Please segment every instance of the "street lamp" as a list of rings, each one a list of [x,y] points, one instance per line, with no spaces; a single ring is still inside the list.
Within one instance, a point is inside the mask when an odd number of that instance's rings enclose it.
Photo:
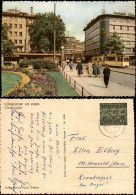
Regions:
[[[61,49],[61,64],[62,66],[62,62],[64,61],[64,46],[62,44]]]

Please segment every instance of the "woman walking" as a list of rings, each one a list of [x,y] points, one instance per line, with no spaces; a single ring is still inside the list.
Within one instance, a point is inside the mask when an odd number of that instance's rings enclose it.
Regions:
[[[93,73],[95,76],[96,78],[97,76],[97,70],[98,66],[96,62],[94,62],[93,67]]]
[[[77,71],[78,69],[78,75],[81,76],[83,68],[81,62],[78,62],[76,69]]]
[[[87,67],[87,71],[90,76],[92,76],[92,65],[91,61],[88,61]]]
[[[70,66],[70,70],[73,71],[73,67],[74,65],[72,61],[71,61],[69,65]]]
[[[98,61],[97,73],[99,78],[100,78],[100,77],[101,69],[100,71],[101,67],[101,65]]]

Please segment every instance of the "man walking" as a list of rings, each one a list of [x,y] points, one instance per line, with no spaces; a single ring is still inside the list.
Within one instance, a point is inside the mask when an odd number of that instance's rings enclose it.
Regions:
[[[78,62],[77,67],[76,65],[76,70],[78,70],[78,72],[79,78],[83,72],[82,73],[83,69],[83,67],[81,63],[82,62]]]
[[[110,69],[106,63],[106,66],[103,71],[104,77],[104,82],[107,89],[108,85],[110,74]]]

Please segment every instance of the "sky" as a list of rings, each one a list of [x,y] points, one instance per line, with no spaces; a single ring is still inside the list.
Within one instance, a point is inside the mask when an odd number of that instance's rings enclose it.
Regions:
[[[56,1],[56,15],[60,15],[66,27],[66,31],[69,31],[69,34],[77,39],[81,41],[85,41],[85,34],[83,30],[90,21],[98,16],[102,14],[102,9],[106,8],[105,9],[105,13],[108,14],[113,14],[114,10],[116,12],[126,12],[126,14],[130,13],[135,14],[135,1],[85,1],[87,2],[79,1]],[[17,8],[19,10],[23,12],[30,13],[30,7],[33,7],[33,11],[34,13],[38,13],[53,12],[54,10],[54,5],[55,1],[6,1],[2,1],[2,11],[6,11],[9,9],[13,9]]]

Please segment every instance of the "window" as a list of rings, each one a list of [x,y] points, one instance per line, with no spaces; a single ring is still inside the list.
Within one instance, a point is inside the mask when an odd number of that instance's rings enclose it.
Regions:
[[[22,24],[19,24],[19,28],[21,29],[22,28]]]
[[[127,27],[128,32],[129,31],[129,27]]]
[[[128,62],[129,60],[129,58],[124,58],[124,62]]]
[[[115,30],[115,26],[113,26],[114,31]]]
[[[12,28],[12,24],[10,22],[9,27]]]
[[[22,40],[19,40],[19,44],[22,44]]]
[[[115,61],[115,57],[106,57],[106,60],[109,61]]]
[[[12,31],[9,31],[9,36],[12,36]]]
[[[14,28],[17,28],[17,24],[14,24]]]
[[[14,32],[14,36],[16,37],[17,36],[17,32]]]
[[[17,44],[17,40],[15,38],[14,43]]]
[[[131,48],[125,48],[125,52],[131,52]]]
[[[120,30],[122,30],[122,26],[120,26]]]
[[[118,62],[122,62],[123,61],[123,57],[119,57],[117,58]]]
[[[7,17],[4,17],[5,22],[7,19]]]
[[[20,23],[22,21],[22,17],[20,17],[19,19]]]
[[[19,48],[19,52],[22,52],[22,48]]]
[[[22,32],[19,32],[19,36],[22,36]]]
[[[17,17],[15,17],[15,21],[17,21]]]
[[[9,17],[9,20],[12,20],[12,17]]]

